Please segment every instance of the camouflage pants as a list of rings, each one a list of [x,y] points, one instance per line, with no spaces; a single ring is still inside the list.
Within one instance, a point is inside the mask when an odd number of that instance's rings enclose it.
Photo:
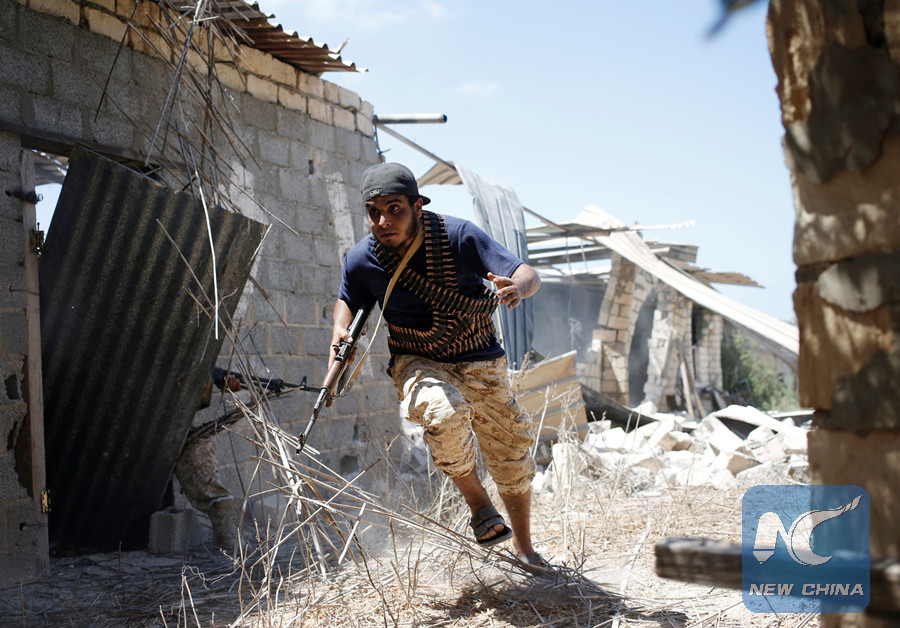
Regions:
[[[518,495],[528,490],[536,468],[530,450],[534,440],[529,417],[520,412],[510,389],[505,357],[491,361],[440,363],[417,356],[398,355],[389,371],[397,389],[403,417],[424,427],[424,438],[429,447],[436,468],[451,477],[465,476],[474,469],[476,458],[476,439],[488,469],[500,492],[506,495]]]
[[[220,501],[230,500],[234,498],[220,481],[216,467],[214,443],[213,438],[201,438],[186,444],[177,458],[174,471],[183,492],[195,509],[208,513],[213,504]]]

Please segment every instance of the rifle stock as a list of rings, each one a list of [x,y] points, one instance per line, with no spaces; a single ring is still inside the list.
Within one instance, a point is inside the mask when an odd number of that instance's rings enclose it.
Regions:
[[[299,446],[296,453],[300,453],[305,445],[309,434],[321,411],[330,399],[345,394],[353,384],[351,380],[344,389],[339,391],[337,389],[346,370],[353,358],[358,342],[374,304],[367,307],[361,308],[357,311],[348,330],[350,340],[343,340],[339,343],[337,354],[323,381],[309,421],[303,433],[299,438]]]

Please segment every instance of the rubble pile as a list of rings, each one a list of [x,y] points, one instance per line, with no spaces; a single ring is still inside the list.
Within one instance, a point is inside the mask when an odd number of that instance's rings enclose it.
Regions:
[[[802,415],[778,419],[751,407],[731,406],[710,414],[698,422],[677,415],[665,414],[640,415],[635,417],[636,428],[627,430],[604,421],[594,422],[583,442],[563,439],[552,445],[546,471],[535,478],[534,490],[555,490],[574,481],[590,481],[590,477],[612,479],[622,488],[633,492],[658,491],[669,488],[709,485],[722,489],[743,488],[764,484],[808,484],[807,435],[808,427],[797,424],[797,419],[809,418]]]

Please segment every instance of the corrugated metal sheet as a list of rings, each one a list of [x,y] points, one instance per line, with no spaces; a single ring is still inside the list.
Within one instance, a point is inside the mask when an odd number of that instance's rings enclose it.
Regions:
[[[304,71],[318,75],[324,72],[343,71],[366,71],[362,68],[358,68],[353,62],[345,62],[340,55],[341,47],[335,50],[330,50],[327,44],[314,42],[312,38],[299,36],[296,32],[286,33],[280,24],[272,24],[268,21],[276,16],[260,12],[258,3],[249,4],[240,0],[216,0],[215,5],[217,12],[245,34],[249,40],[250,45]]]
[[[157,509],[222,341],[214,339],[212,319],[200,312],[192,294],[204,300],[182,257],[162,231],[164,226],[188,262],[208,295],[212,295],[211,257],[204,210],[188,194],[179,193],[80,147],[74,151],[40,261],[41,321],[48,486],[51,492],[50,534],[52,544],[89,550],[145,547],[150,515]],[[209,213],[216,248],[219,294],[229,295],[222,308],[233,313],[265,229],[262,224],[216,208]]]
[[[769,346],[771,350],[796,369],[799,346],[799,332],[797,327],[727,297],[655,256],[638,234],[631,231],[616,231],[616,227],[625,227],[624,223],[594,205],[590,205],[576,216],[574,223],[597,230],[614,229],[608,233],[592,236],[592,240],[608,247],[696,303],[719,314],[733,323],[753,333]]]

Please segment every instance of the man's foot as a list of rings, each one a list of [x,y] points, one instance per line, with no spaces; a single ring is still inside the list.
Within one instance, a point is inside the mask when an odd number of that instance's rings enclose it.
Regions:
[[[483,508],[473,515],[470,522],[477,543],[483,547],[489,547],[507,540],[513,537],[513,532],[507,525],[494,506],[490,505]]]
[[[554,566],[548,561],[542,557],[540,553],[536,552],[518,555],[517,560],[522,564],[525,569],[535,574],[543,575],[553,573],[555,570]]]

